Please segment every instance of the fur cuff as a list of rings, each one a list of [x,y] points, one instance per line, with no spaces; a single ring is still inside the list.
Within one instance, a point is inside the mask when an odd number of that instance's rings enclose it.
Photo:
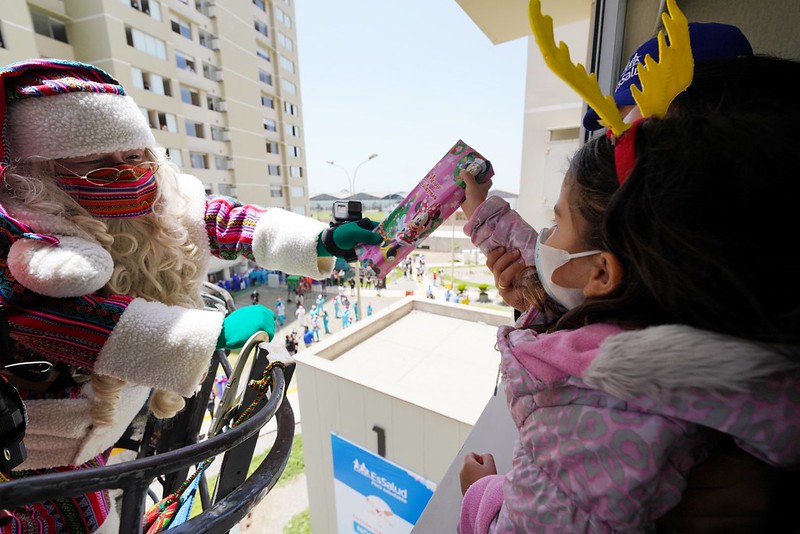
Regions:
[[[289,274],[309,276],[315,279],[327,278],[333,270],[335,259],[331,257],[317,257],[317,244],[320,233],[327,227],[324,223],[278,208],[270,208],[262,215],[255,228],[252,244],[253,254],[257,263],[265,268],[280,270]]]
[[[208,371],[212,354],[222,327],[223,313],[170,306],[137,298],[130,304],[98,356],[94,369],[95,373],[107,375],[133,383],[175,392],[185,397],[191,396]]]

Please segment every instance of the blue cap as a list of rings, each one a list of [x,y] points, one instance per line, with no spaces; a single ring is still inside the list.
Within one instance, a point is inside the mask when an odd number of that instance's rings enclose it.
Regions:
[[[691,22],[689,26],[690,41],[695,64],[744,56],[753,56],[753,50],[748,40],[738,27],[726,24]],[[655,60],[659,59],[657,38],[654,37],[643,44],[630,58],[618,80],[613,98],[618,106],[636,105],[629,87],[634,84],[639,88],[638,64],[643,63],[646,55],[650,55]],[[598,123],[599,117],[593,109],[589,108],[583,118],[583,124],[586,129],[592,131],[600,129],[602,126]]]

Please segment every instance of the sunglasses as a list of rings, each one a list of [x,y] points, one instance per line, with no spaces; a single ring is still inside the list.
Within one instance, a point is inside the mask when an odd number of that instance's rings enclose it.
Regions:
[[[154,161],[145,161],[132,165],[121,165],[117,167],[102,167],[81,175],[74,172],[63,165],[58,163],[56,165],[67,171],[72,176],[85,180],[91,184],[97,186],[104,186],[112,184],[120,180],[124,182],[134,181],[140,179],[149,173],[153,174],[159,169],[159,163]]]

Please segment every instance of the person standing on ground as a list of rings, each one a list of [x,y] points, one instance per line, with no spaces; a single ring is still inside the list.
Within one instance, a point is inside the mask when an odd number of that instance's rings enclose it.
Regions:
[[[306,310],[302,304],[298,304],[298,306],[295,313],[299,326],[302,327],[305,325]]]
[[[329,328],[329,314],[327,310],[323,309],[322,314],[322,318],[324,330],[325,334],[331,334],[331,332]]]
[[[296,341],[292,333],[285,336],[285,347],[288,353],[292,355],[297,354],[297,350]]]
[[[255,288],[250,295],[252,304],[255,305],[259,303],[260,297],[259,291]]]
[[[342,328],[345,329],[350,326],[350,310],[349,306],[345,306],[342,313]]]
[[[280,297],[277,297],[275,303],[275,308],[279,326],[283,327],[285,323],[285,312],[286,310],[285,305]]]
[[[311,320],[311,329],[313,334],[313,338],[316,343],[320,341],[319,333],[320,329],[319,322],[319,317],[318,313],[313,313]]]
[[[310,326],[304,326],[303,338],[304,344],[306,348],[310,347],[314,341],[314,335],[312,331],[309,327]]]
[[[341,304],[340,302],[341,300],[339,295],[336,295],[333,300],[334,311],[334,315],[337,320],[341,317]]]

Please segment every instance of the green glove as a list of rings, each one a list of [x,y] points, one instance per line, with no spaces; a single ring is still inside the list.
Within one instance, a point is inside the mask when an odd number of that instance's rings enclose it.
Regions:
[[[362,243],[375,245],[382,242],[382,236],[372,231],[380,224],[367,218],[362,219],[326,229],[320,235],[318,239],[317,252],[318,256],[337,256],[342,257],[349,261],[355,261],[355,256],[353,250],[355,246]]]
[[[266,332],[271,341],[274,335],[276,324],[275,314],[267,307],[260,305],[252,305],[237,309],[227,315],[223,321],[222,329],[217,342],[216,349],[240,349],[254,333],[261,331]]]

